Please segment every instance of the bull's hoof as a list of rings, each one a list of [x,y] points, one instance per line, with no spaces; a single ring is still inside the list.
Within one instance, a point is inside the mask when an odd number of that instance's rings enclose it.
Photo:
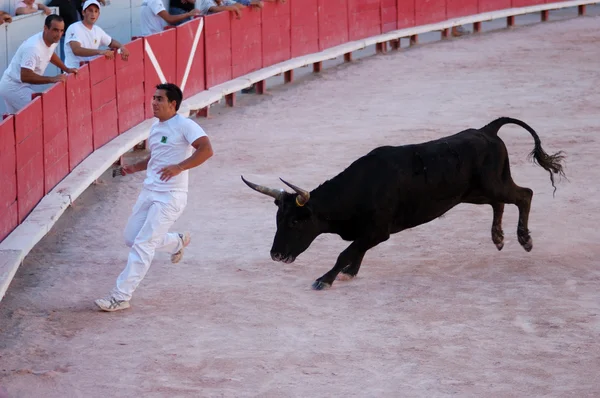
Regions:
[[[525,251],[529,252],[532,250],[533,244],[532,240],[530,236],[524,237],[519,236],[518,238],[519,242],[525,250]]]
[[[501,243],[495,243],[495,245],[500,252],[502,250],[504,246],[504,242],[499,242]]]
[[[336,278],[336,280],[343,281],[348,281],[352,280],[355,276],[356,275],[353,275],[341,272]]]
[[[316,280],[312,285],[312,289],[315,290],[322,290],[331,287],[331,284]]]

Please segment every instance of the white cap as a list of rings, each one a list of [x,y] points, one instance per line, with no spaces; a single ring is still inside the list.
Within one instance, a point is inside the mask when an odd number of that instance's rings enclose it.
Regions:
[[[100,3],[96,0],[86,0],[84,4],[82,10],[84,11],[91,5],[96,5],[99,9],[100,7]]]

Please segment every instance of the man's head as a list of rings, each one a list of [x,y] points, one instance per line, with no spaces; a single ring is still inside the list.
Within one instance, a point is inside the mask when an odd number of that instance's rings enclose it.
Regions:
[[[64,32],[64,21],[62,17],[56,14],[52,14],[46,17],[45,22],[43,34],[44,41],[49,45],[59,42]]]
[[[95,24],[99,17],[100,13],[100,3],[96,0],[87,0],[84,4],[82,9],[83,13],[83,23],[89,26]]]
[[[174,116],[178,111],[182,101],[183,95],[181,89],[176,85],[172,83],[165,83],[156,85],[156,91],[153,97],[152,104],[153,112],[155,117],[162,121],[166,120]]]

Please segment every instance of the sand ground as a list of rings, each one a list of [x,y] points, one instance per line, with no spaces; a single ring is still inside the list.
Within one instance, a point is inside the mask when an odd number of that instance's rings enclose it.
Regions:
[[[366,59],[326,71],[299,84],[273,88],[267,97],[244,95],[233,109],[217,108],[211,118],[199,120],[212,140],[216,156],[191,174],[189,205],[175,229],[193,231],[193,240],[182,263],[174,266],[160,253],[132,299],[132,309],[118,313],[100,313],[92,302],[110,291],[128,256],[121,234],[141,186],[142,175],[103,179],[87,191],[25,260],[0,307],[0,384],[11,397],[448,397],[595,397],[600,395],[600,300],[600,247],[598,243],[600,125],[600,17],[587,17],[458,39]],[[367,253],[358,277],[320,292],[309,289],[313,280],[329,270],[347,243],[332,235],[321,236],[290,266],[271,261],[269,252],[275,230],[275,207],[271,200],[247,188],[240,179],[241,174],[258,183],[280,188],[279,176],[309,190],[344,169],[353,160],[379,145],[416,143],[486,124],[500,115],[522,119],[537,130],[547,152],[567,151],[567,180],[560,181],[555,197],[546,171],[525,160],[534,143],[529,134],[517,126],[505,126],[500,134],[508,146],[515,182],[534,190],[530,221],[534,250],[527,254],[516,240],[517,208],[507,205],[504,218],[505,248],[499,253],[489,238],[492,214],[490,206],[460,205],[441,218],[399,234]]]

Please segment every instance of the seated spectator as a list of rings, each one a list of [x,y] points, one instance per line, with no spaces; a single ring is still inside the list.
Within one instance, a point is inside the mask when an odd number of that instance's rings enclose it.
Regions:
[[[161,32],[166,25],[174,25],[182,21],[200,14],[199,10],[193,8],[192,10],[179,15],[173,15],[166,11],[162,0],[144,0],[141,9],[141,19],[140,23],[142,36],[147,36],[152,34]]]
[[[35,13],[41,10],[47,15],[51,15],[51,9],[44,4],[40,2],[35,4],[35,0],[22,0],[17,3],[15,13],[17,15],[25,15]]]
[[[237,19],[240,19],[242,15],[241,9],[245,6],[232,0],[198,0],[198,8],[203,15],[207,15],[223,11],[229,11],[235,13]]]
[[[114,52],[110,49],[119,49],[123,60],[127,60],[130,52],[120,43],[116,40],[112,39],[104,30],[95,24],[100,16],[100,5],[98,0],[87,0],[83,6],[83,21],[77,22],[71,25],[66,32],[65,47],[65,65],[69,68],[78,68],[81,61],[88,61],[98,55],[103,55],[109,59],[114,59]],[[109,50],[99,50],[100,46],[106,46],[110,48]]]
[[[0,11],[0,25],[2,25],[4,23],[10,23],[12,22],[12,18],[9,13],[2,11]]]

